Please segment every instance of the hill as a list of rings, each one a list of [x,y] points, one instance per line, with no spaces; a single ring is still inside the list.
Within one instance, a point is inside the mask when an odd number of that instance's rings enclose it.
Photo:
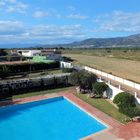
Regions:
[[[90,38],[82,41],[76,42],[74,42],[70,44],[68,44],[68,46],[77,47],[89,47],[87,48],[92,47],[140,47],[140,34],[136,34],[138,35],[132,35],[127,37],[123,37],[109,38]]]

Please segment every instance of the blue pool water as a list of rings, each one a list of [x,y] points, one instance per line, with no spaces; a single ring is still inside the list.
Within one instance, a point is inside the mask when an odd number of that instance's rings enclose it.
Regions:
[[[19,105],[10,106],[6,107],[0,108],[0,140],[77,140],[81,138],[100,131],[106,129],[107,127],[83,111],[81,110],[66,99],[62,97],[58,97],[56,98],[50,99]]]

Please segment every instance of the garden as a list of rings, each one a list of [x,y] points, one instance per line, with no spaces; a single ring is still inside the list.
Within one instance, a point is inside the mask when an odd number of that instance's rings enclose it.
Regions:
[[[70,80],[71,84],[76,86],[76,90],[77,92],[75,95],[91,105],[104,112],[110,116],[116,119],[122,123],[126,123],[134,118],[138,116],[140,116],[140,110],[136,105],[134,96],[129,93],[125,92],[120,93],[116,95],[112,103],[107,96],[107,92],[106,92],[109,87],[106,83],[102,82],[97,82],[97,78],[96,75],[87,72],[83,70],[82,70],[78,72],[73,72],[70,77]]]

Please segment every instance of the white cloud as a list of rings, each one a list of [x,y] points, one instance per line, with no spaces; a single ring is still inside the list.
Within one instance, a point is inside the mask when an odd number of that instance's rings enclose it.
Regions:
[[[71,14],[66,17],[68,18],[75,19],[79,19],[83,20],[88,18],[89,17],[84,15],[78,14]]]
[[[15,13],[13,12],[21,13],[25,13],[27,9],[29,6],[26,4],[22,2],[15,0],[1,0],[0,3],[0,8],[5,11],[9,13]]]
[[[38,10],[40,11],[35,11],[34,16],[36,18],[41,18],[48,17],[50,14],[44,11]]]
[[[75,11],[77,9],[73,6],[71,5],[70,4],[67,8],[72,11]]]
[[[24,24],[22,22],[18,21],[0,21],[0,35],[18,35],[24,32]]]
[[[22,22],[18,21],[0,21],[0,42],[3,43],[7,42],[9,43],[26,41],[24,42],[48,43],[58,43],[70,42],[76,40],[80,40],[84,38],[85,38],[85,32],[83,28],[80,24],[68,25],[61,26],[55,25],[36,25],[32,27],[26,25]]]
[[[96,25],[98,22],[99,28],[100,31],[104,31],[121,32],[140,32],[140,12],[136,13],[130,13],[119,11],[114,11],[113,13],[100,16],[96,19],[95,18]]]
[[[39,10],[35,11],[33,15],[35,18],[40,18],[51,17],[60,18],[61,17],[59,13],[58,15],[58,12],[54,9],[50,8],[50,9],[45,10],[47,11]]]

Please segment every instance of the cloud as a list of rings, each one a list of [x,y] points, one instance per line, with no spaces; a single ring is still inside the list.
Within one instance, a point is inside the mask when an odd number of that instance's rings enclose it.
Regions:
[[[77,9],[73,6],[71,5],[70,4],[67,8],[72,11],[75,11]]]
[[[45,18],[48,17],[46,18],[51,17],[59,18],[62,16],[59,14],[58,13],[55,9],[51,8],[49,9],[45,10],[47,11],[39,10],[35,11],[33,15],[33,17],[38,18]]]
[[[0,8],[4,11],[8,12],[9,13],[25,13],[27,9],[27,8],[30,6],[22,2],[15,0],[1,0],[0,3]]]
[[[79,19],[84,20],[88,18],[89,17],[84,15],[78,14],[71,14],[66,17],[68,18],[75,19]]]
[[[83,28],[80,24],[68,25],[61,26],[55,25],[37,25],[31,26],[33,27],[28,26],[22,22],[18,21],[0,21],[0,42],[2,43],[6,43],[6,42],[10,43],[17,42],[26,42],[45,43],[63,43],[70,42],[76,40],[80,40],[84,38],[85,38],[85,32]]]
[[[34,16],[36,18],[41,18],[48,17],[50,14],[44,11],[38,10],[40,11],[35,11]]]
[[[19,35],[24,32],[24,24],[22,22],[18,21],[0,21],[0,35]]]
[[[131,13],[120,11],[114,11],[113,13],[104,15],[97,17],[94,21],[97,25],[98,23],[99,28],[97,30],[103,31],[120,32],[140,32],[140,12],[135,13]]]

